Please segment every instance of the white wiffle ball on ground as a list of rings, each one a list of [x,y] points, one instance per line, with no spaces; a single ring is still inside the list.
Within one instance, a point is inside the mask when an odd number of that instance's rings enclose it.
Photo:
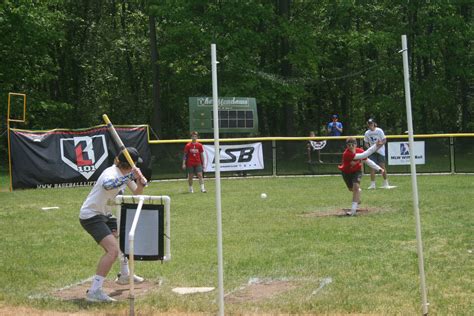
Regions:
[[[266,199],[267,198],[267,194],[265,193],[261,193],[260,197],[263,199]]]

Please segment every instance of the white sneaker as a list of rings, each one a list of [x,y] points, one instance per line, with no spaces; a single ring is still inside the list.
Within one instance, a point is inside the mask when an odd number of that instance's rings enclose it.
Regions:
[[[127,275],[128,276],[123,275],[123,276],[119,273],[117,276],[117,278],[115,280],[116,283],[122,285],[128,285],[129,283],[129,276]],[[139,284],[143,282],[144,282],[144,278],[136,275],[134,275],[134,284]]]
[[[347,211],[346,214],[348,216],[355,216],[357,211],[358,210],[350,210],[352,211]]]
[[[387,183],[383,183],[383,186],[382,184],[381,188],[385,189],[389,189],[392,187]]]
[[[371,184],[368,188],[368,190],[371,190],[376,189],[376,185],[375,184]]]
[[[116,302],[116,300],[110,297],[101,290],[103,289],[99,289],[93,292],[87,291],[85,300],[89,302]]]
[[[204,188],[202,189],[201,190],[202,193],[207,193],[206,189]]]
[[[189,193],[194,193],[194,191],[192,187],[190,188],[189,189]]]

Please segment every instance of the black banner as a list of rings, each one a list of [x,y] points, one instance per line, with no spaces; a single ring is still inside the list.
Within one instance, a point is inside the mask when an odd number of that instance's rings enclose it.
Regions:
[[[68,130],[32,131],[11,129],[11,143],[12,181],[13,189],[26,188],[49,188],[83,186],[93,185],[104,169],[112,165],[115,157],[118,152],[118,148],[109,134],[106,127],[95,127],[90,129]],[[115,127],[125,146],[135,147],[139,152],[144,162],[139,166],[146,178],[151,179],[151,153],[148,142],[147,125],[132,127]]]

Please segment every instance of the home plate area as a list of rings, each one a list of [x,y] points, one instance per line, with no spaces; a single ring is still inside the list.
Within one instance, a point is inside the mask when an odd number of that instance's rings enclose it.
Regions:
[[[88,280],[56,290],[51,293],[52,296],[65,301],[85,301],[86,292],[90,287],[91,282],[89,278]],[[129,299],[129,285],[120,285],[112,280],[105,280],[103,286],[103,290],[111,297],[119,301],[123,301]],[[154,281],[152,280],[146,280],[142,283],[134,285],[134,296],[139,297],[153,290],[158,289],[161,284],[161,280]]]
[[[280,280],[265,279],[255,278],[251,278],[247,284],[225,295],[225,301],[228,303],[235,304],[247,302],[256,302],[271,298],[277,296],[293,289],[297,287],[296,281],[284,280],[286,279]]]
[[[230,292],[225,294],[225,302],[232,304],[236,304],[248,302],[257,302],[273,298],[292,290],[308,282],[308,280],[303,281],[283,279],[270,279],[253,277],[244,285]],[[90,279],[54,291],[50,294],[56,298],[66,301],[79,302],[85,302],[85,295],[90,286]],[[124,301],[129,299],[129,285],[120,285],[111,280],[105,280],[103,286],[104,292],[118,301]],[[137,298],[160,288],[163,282],[145,280],[143,283],[135,285],[135,297]],[[198,293],[214,292],[216,289],[212,287],[194,287],[184,288],[174,288],[172,291],[177,295],[195,295]],[[313,282],[318,283],[312,280],[310,286],[314,287]]]

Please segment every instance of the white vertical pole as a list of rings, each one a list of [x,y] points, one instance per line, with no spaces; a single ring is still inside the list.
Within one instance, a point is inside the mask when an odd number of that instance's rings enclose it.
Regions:
[[[402,35],[402,54],[403,58],[404,80],[407,119],[409,140],[412,189],[414,213],[416,222],[416,229],[417,249],[421,291],[423,315],[428,315],[428,306],[426,288],[424,267],[423,250],[421,232],[421,227],[419,210],[418,189],[417,184],[416,167],[414,153],[414,138],[412,118],[411,99],[409,76],[408,54],[407,47],[407,40],[406,35]]]
[[[170,230],[170,201],[171,201],[169,196],[162,196],[161,198],[165,205],[165,222],[166,220],[165,229],[165,256],[164,261],[166,261],[171,260],[170,241],[171,237]]]
[[[129,232],[129,271],[130,269],[129,278],[130,288],[129,292],[130,308],[130,316],[134,316],[135,314],[134,302],[135,298],[134,289],[135,289],[134,282],[134,237],[139,218],[140,216],[144,201],[144,197],[139,195],[139,201],[134,218],[132,225]]]
[[[215,176],[216,198],[217,220],[217,240],[218,262],[218,293],[219,315],[224,316],[224,292],[223,271],[222,236],[222,220],[221,197],[220,165],[219,131],[218,108],[217,70],[216,49],[216,44],[211,44],[211,53],[212,75],[213,106],[214,135],[215,157]]]

